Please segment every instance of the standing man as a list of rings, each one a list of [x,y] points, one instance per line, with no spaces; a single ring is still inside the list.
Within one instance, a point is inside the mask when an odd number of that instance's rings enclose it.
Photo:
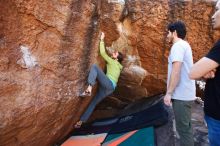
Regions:
[[[219,39],[216,43],[206,56],[201,59],[197,62],[195,64],[192,68],[189,75],[191,79],[198,79],[203,77],[203,78],[207,79],[206,84],[204,96],[205,96],[204,105],[205,119],[207,123],[208,127],[208,134],[210,145],[211,146],[220,146],[220,65],[220,41]],[[216,6],[216,11],[215,13],[212,17],[212,24],[214,29],[219,30],[220,30],[220,1],[218,0]]]
[[[189,71],[193,64],[192,51],[190,45],[184,40],[186,35],[186,29],[185,24],[181,21],[177,21],[168,25],[168,33],[167,37],[169,42],[173,43],[168,59],[168,71],[167,90],[166,94],[164,98],[164,103],[169,106],[173,106],[176,124],[176,128],[180,136],[180,146],[194,146],[193,135],[191,123],[191,108],[192,104],[195,99],[195,81],[191,80],[188,76]],[[172,98],[172,103],[171,101]]]

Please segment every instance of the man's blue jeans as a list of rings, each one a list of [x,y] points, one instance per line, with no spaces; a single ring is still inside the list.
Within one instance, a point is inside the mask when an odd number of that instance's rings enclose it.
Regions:
[[[206,122],[208,126],[208,135],[210,146],[220,146],[220,121],[212,118],[206,115],[205,118]],[[215,111],[218,112],[220,111]]]

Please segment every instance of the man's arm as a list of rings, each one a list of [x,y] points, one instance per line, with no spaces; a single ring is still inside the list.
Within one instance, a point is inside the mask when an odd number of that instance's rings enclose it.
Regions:
[[[194,64],[190,71],[189,75],[190,79],[199,79],[203,77],[208,74],[211,74],[212,75],[215,70],[219,65],[218,63],[213,60],[206,57],[203,57],[203,58],[199,60],[199,61]]]
[[[171,105],[171,97],[175,89],[179,82],[181,69],[182,63],[183,62],[175,61],[177,62],[173,62],[172,66],[172,70],[171,73],[170,78],[167,89],[167,92],[164,98],[164,103],[169,106]]]

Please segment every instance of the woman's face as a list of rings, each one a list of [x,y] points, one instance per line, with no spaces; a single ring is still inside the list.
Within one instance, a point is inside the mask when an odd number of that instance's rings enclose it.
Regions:
[[[118,51],[116,51],[112,53],[112,57],[113,59],[117,59],[118,55]]]

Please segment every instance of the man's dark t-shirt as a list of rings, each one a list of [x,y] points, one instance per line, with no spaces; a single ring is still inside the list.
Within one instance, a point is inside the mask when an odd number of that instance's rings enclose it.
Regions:
[[[220,66],[218,66],[217,70],[216,68],[215,78],[211,79],[208,79],[206,83],[205,91],[205,95],[204,108],[205,114],[217,120],[220,120]],[[219,40],[210,51],[206,56],[208,58],[220,64],[220,40]]]

